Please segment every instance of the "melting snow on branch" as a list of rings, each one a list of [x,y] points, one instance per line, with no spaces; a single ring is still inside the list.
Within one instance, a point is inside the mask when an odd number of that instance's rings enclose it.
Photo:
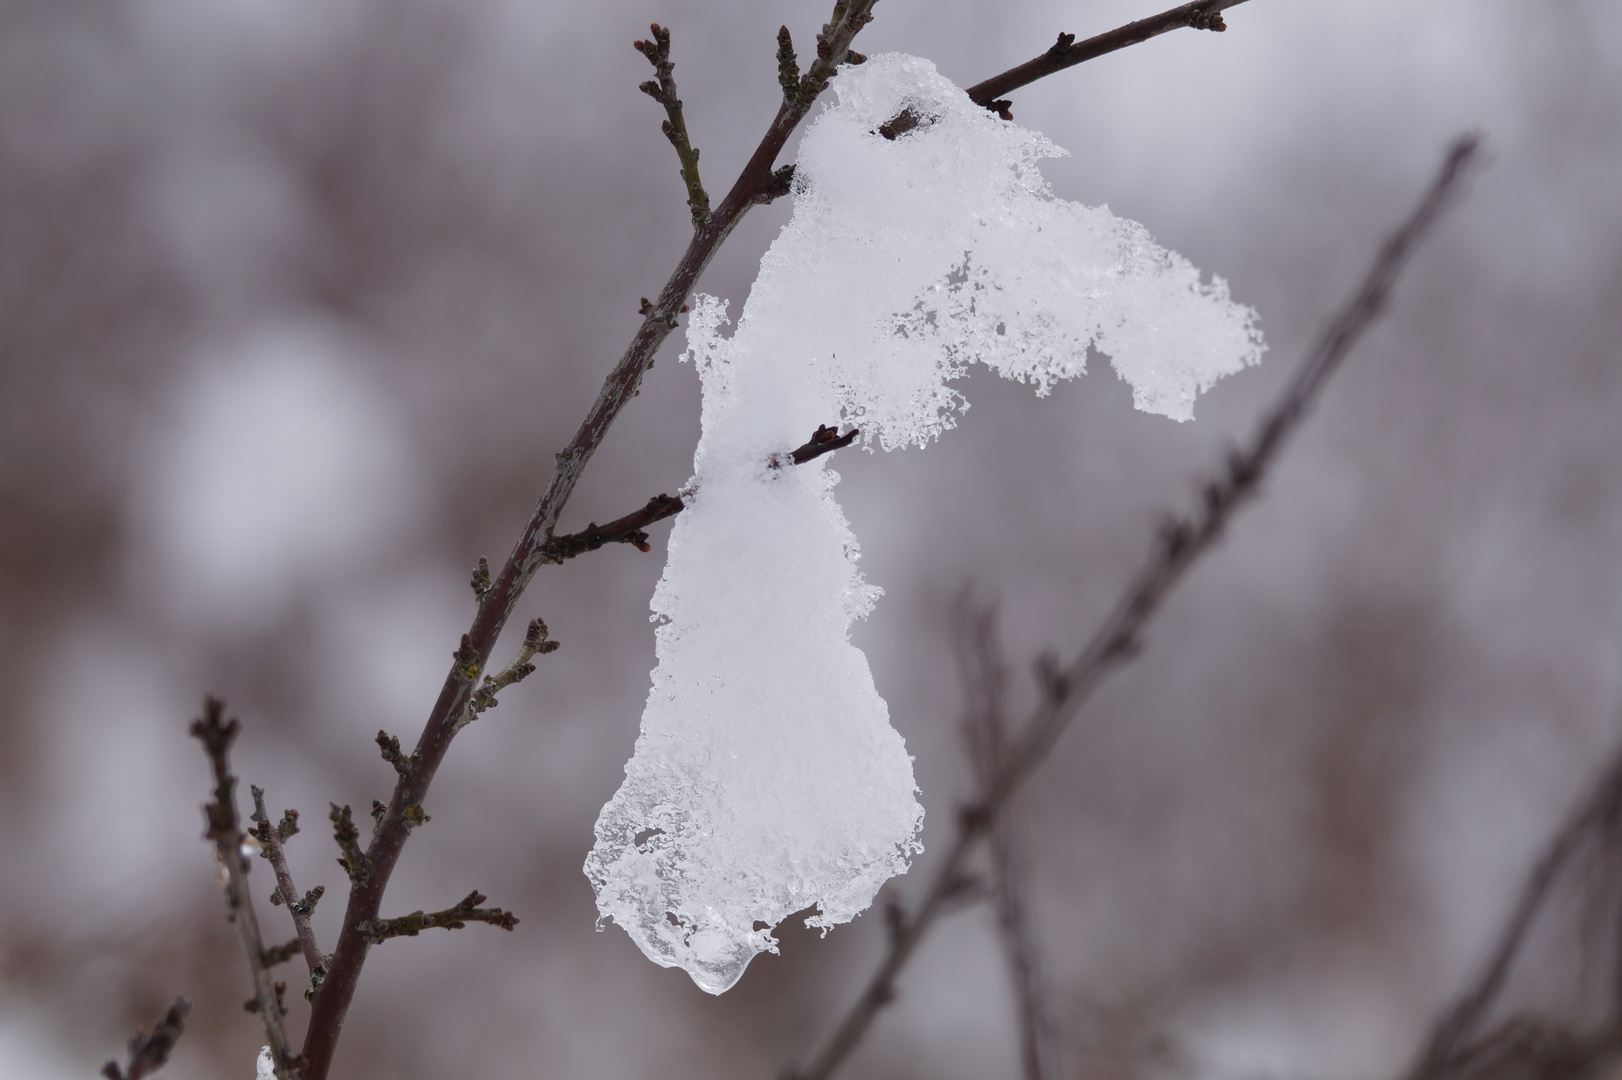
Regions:
[[[653,598],[659,661],[624,784],[601,812],[586,869],[603,918],[618,922],[656,964],[682,967],[711,994],[731,987],[757,952],[776,951],[771,929],[792,913],[816,907],[807,924],[826,929],[866,910],[883,881],[906,870],[922,820],[910,759],[849,630],[880,595],[856,570],[858,547],[831,492],[838,479],[823,457],[805,466],[772,464],[835,415],[886,449],[929,443],[967,404],[948,383],[975,361],[1044,392],[1083,371],[1089,346],[1108,356],[1142,409],[1186,421],[1198,392],[1258,359],[1263,348],[1252,309],[1232,303],[1220,277],[1206,282],[1188,261],[1157,246],[1140,225],[1054,197],[1036,165],[1063,152],[1048,140],[979,108],[924,60],[892,53],[840,71],[837,100],[807,130],[797,162],[793,216],[765,257],[734,335],[724,337],[725,303],[696,296],[687,341],[703,379],[703,431],[695,457],[694,496],[672,531],[668,564]],[[922,122],[892,142],[876,130],[905,108]]]

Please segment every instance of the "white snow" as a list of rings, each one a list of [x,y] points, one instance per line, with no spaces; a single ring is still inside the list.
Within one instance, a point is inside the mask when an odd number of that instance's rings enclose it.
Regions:
[[[274,1064],[271,1048],[265,1045],[260,1051],[256,1061],[256,1080],[276,1080]]]
[[[838,479],[825,457],[805,466],[771,464],[835,417],[886,449],[928,443],[968,404],[948,383],[975,361],[1046,393],[1056,381],[1083,373],[1089,345],[1110,356],[1139,408],[1185,420],[1198,393],[1261,355],[1253,310],[1232,303],[1220,278],[1206,283],[1186,260],[1155,245],[1142,226],[1053,196],[1036,164],[1061,152],[1052,143],[975,105],[924,60],[892,53],[842,71],[834,84],[839,99],[808,127],[797,162],[793,216],[765,257],[734,336],[724,338],[725,302],[696,296],[688,329],[689,353],[703,376],[702,428],[688,508],[674,524],[667,567],[653,598],[659,661],[625,782],[601,812],[585,870],[596,888],[600,917],[618,922],[656,964],[682,967],[711,994],[730,988],[756,953],[776,950],[771,930],[789,914],[816,906],[808,924],[826,929],[865,910],[884,880],[906,870],[922,819],[909,757],[849,630],[880,594],[856,571],[857,545],[831,492]],[[906,107],[924,122],[891,142],[875,130]]]

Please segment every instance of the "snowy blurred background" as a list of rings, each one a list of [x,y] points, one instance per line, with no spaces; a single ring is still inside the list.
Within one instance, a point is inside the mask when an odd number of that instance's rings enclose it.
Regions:
[[[1015,93],[1014,114],[1073,152],[1045,169],[1059,193],[1136,219],[1260,310],[1270,356],[1209,394],[1188,426],[1137,413],[1107,366],[1043,399],[995,378],[970,378],[963,425],[925,452],[838,455],[842,499],[884,600],[857,635],[915,760],[934,853],[968,789],[947,615],[965,583],[999,602],[1012,655],[1077,646],[1143,553],[1155,518],[1256,414],[1463,129],[1485,132],[1494,164],[1414,266],[1389,317],[1358,352],[1259,503],[1167,608],[1145,656],[1087,711],[1025,799],[1034,911],[1074,1077],[1386,1078],[1406,1062],[1436,1006],[1474,969],[1533,852],[1622,731],[1622,8],[1608,0],[1254,1],[1230,12],[1226,35],[1182,30]],[[472,610],[466,575],[480,554],[503,558],[547,471],[687,240],[683,193],[632,43],[652,19],[673,27],[676,73],[711,192],[723,192],[776,107],[774,32],[786,21],[806,55],[826,4],[501,0],[3,0],[0,4],[0,896],[0,1078],[87,1078],[179,992],[198,1003],[168,1076],[247,1077],[260,1037],[200,831],[206,764],[184,728],[209,690],[245,720],[238,770],[309,824],[290,852],[297,881],[331,889],[315,925],[331,941],[343,893],[323,821],[328,800],[366,807],[393,779],[370,740],[379,726],[414,740]],[[564,647],[456,744],[384,912],[447,906],[476,886],[524,919],[513,936],[482,926],[380,946],[369,963],[336,1067],[343,1077],[764,1077],[807,1052],[873,965],[884,929],[871,915],[822,939],[794,927],[720,999],[647,962],[618,928],[598,934],[582,859],[633,743],[654,651],[646,604],[663,562],[663,525],[651,556],[617,547],[541,573],[518,616],[543,615]],[[973,909],[939,928],[850,1069],[851,1077],[983,1077],[1017,1073],[1013,1007],[989,912]],[[1085,36],[1155,11],[1154,4],[884,0],[860,47],[926,55],[963,86],[1037,54],[1062,30]],[[563,527],[614,517],[687,479],[697,427],[698,384],[676,337],[587,474]],[[787,204],[749,217],[701,286],[739,305]],[[893,892],[916,891],[931,854]]]

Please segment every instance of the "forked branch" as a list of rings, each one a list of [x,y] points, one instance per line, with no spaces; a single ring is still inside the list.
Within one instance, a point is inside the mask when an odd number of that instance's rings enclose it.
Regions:
[[[237,719],[225,720],[225,703],[213,697],[205,699],[202,716],[193,722],[190,733],[202,743],[210,760],[214,781],[213,799],[204,806],[207,838],[214,843],[216,859],[224,872],[223,889],[227,904],[227,918],[235,927],[251,972],[254,994],[246,1006],[262,1020],[278,1080],[293,1080],[300,1063],[292,1056],[283,1025],[285,985],[272,980],[248,884],[249,862],[243,851],[245,838],[235,804],[236,778],[230,768],[229,751],[242,726]]]
[[[863,1039],[880,1010],[895,997],[895,980],[929,929],[961,893],[967,857],[990,832],[1010,799],[1048,757],[1061,734],[1100,684],[1139,652],[1146,629],[1167,595],[1201,556],[1213,549],[1232,516],[1259,490],[1261,482],[1348,352],[1384,309],[1400,271],[1455,197],[1477,156],[1478,140],[1465,136],[1452,146],[1438,175],[1412,214],[1386,241],[1354,296],[1330,323],[1261,420],[1246,447],[1230,454],[1221,473],[1202,487],[1200,505],[1191,514],[1170,516],[1157,534],[1148,559],[1093,637],[1069,666],[1044,665],[1043,698],[1004,757],[993,781],[983,786],[981,796],[958,814],[956,836],[916,912],[899,911],[892,919],[888,951],[862,993],[802,1071],[789,1073],[797,1080],[827,1080]]]

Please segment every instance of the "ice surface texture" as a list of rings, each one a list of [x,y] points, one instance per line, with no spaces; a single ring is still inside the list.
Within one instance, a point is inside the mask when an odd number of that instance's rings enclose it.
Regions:
[[[810,925],[829,928],[865,910],[884,881],[906,869],[922,819],[909,757],[849,630],[879,595],[856,571],[857,545],[831,492],[838,479],[823,457],[805,466],[771,464],[836,415],[885,449],[930,442],[967,404],[949,382],[975,361],[1045,391],[1084,370],[1089,345],[1110,356],[1142,409],[1188,420],[1196,393],[1260,357],[1254,312],[1231,302],[1224,281],[1203,282],[1188,261],[1155,245],[1142,226],[1053,196],[1036,164],[1062,152],[1042,136],[994,117],[918,58],[888,54],[842,70],[833,84],[839,99],[808,127],[797,163],[792,218],[766,255],[733,337],[724,337],[725,303],[696,296],[686,336],[703,378],[702,424],[689,508],[675,521],[666,569],[653,598],[659,661],[625,782],[601,812],[585,869],[597,891],[599,913],[624,927],[652,961],[686,969],[700,988],[718,994],[734,984],[755,954],[776,949],[770,930],[791,913],[816,906]],[[906,108],[921,120],[893,142],[876,130]]]

